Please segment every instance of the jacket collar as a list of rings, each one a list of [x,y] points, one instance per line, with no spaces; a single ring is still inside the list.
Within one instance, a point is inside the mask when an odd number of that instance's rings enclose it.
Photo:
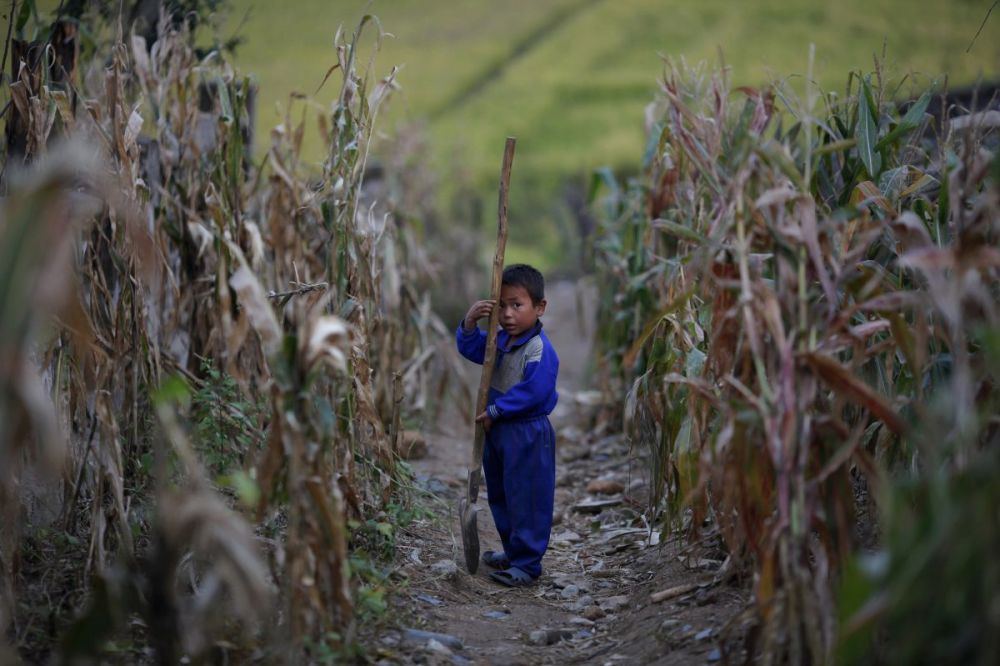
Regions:
[[[542,331],[543,325],[541,320],[539,319],[534,327],[525,333],[518,339],[512,343],[510,336],[506,331],[501,330],[498,339],[498,346],[505,354],[525,344],[532,338],[538,335]]]

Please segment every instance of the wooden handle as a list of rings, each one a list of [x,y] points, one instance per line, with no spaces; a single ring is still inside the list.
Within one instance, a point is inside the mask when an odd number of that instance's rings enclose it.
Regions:
[[[497,241],[492,270],[491,299],[497,302],[490,315],[487,334],[485,354],[479,390],[476,403],[476,415],[480,414],[486,409],[489,390],[495,364],[499,318],[499,301],[508,225],[507,216],[509,184],[516,139],[508,136],[505,144],[499,189]],[[477,423],[476,427],[472,463],[472,468],[478,470],[482,460],[485,432],[481,423]]]

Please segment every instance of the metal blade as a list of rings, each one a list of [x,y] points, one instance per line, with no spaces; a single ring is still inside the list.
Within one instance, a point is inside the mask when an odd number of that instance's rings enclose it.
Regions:
[[[465,560],[467,569],[471,574],[475,574],[479,566],[480,548],[477,521],[478,506],[470,504],[467,498],[463,497],[459,502],[459,514]]]

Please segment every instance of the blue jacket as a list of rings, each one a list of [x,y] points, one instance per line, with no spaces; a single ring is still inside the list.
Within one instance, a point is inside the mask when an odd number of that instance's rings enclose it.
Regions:
[[[551,414],[559,398],[556,389],[559,360],[539,321],[535,327],[523,339],[511,344],[510,334],[501,330],[498,334],[496,364],[489,391],[487,411],[493,420],[522,420]],[[456,332],[457,349],[465,358],[478,364],[484,361],[487,333],[477,328],[467,333],[461,323]]]

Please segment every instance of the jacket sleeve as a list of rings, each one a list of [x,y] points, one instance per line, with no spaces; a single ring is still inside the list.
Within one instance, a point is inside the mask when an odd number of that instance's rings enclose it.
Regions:
[[[465,331],[464,324],[459,324],[456,333],[456,341],[458,350],[462,356],[471,361],[480,365],[484,362],[486,342],[486,332],[477,327],[471,331]]]
[[[529,358],[525,366],[522,380],[488,406],[487,411],[492,419],[514,418],[529,413],[545,404],[555,392],[559,361],[552,349],[543,347],[537,359]]]

